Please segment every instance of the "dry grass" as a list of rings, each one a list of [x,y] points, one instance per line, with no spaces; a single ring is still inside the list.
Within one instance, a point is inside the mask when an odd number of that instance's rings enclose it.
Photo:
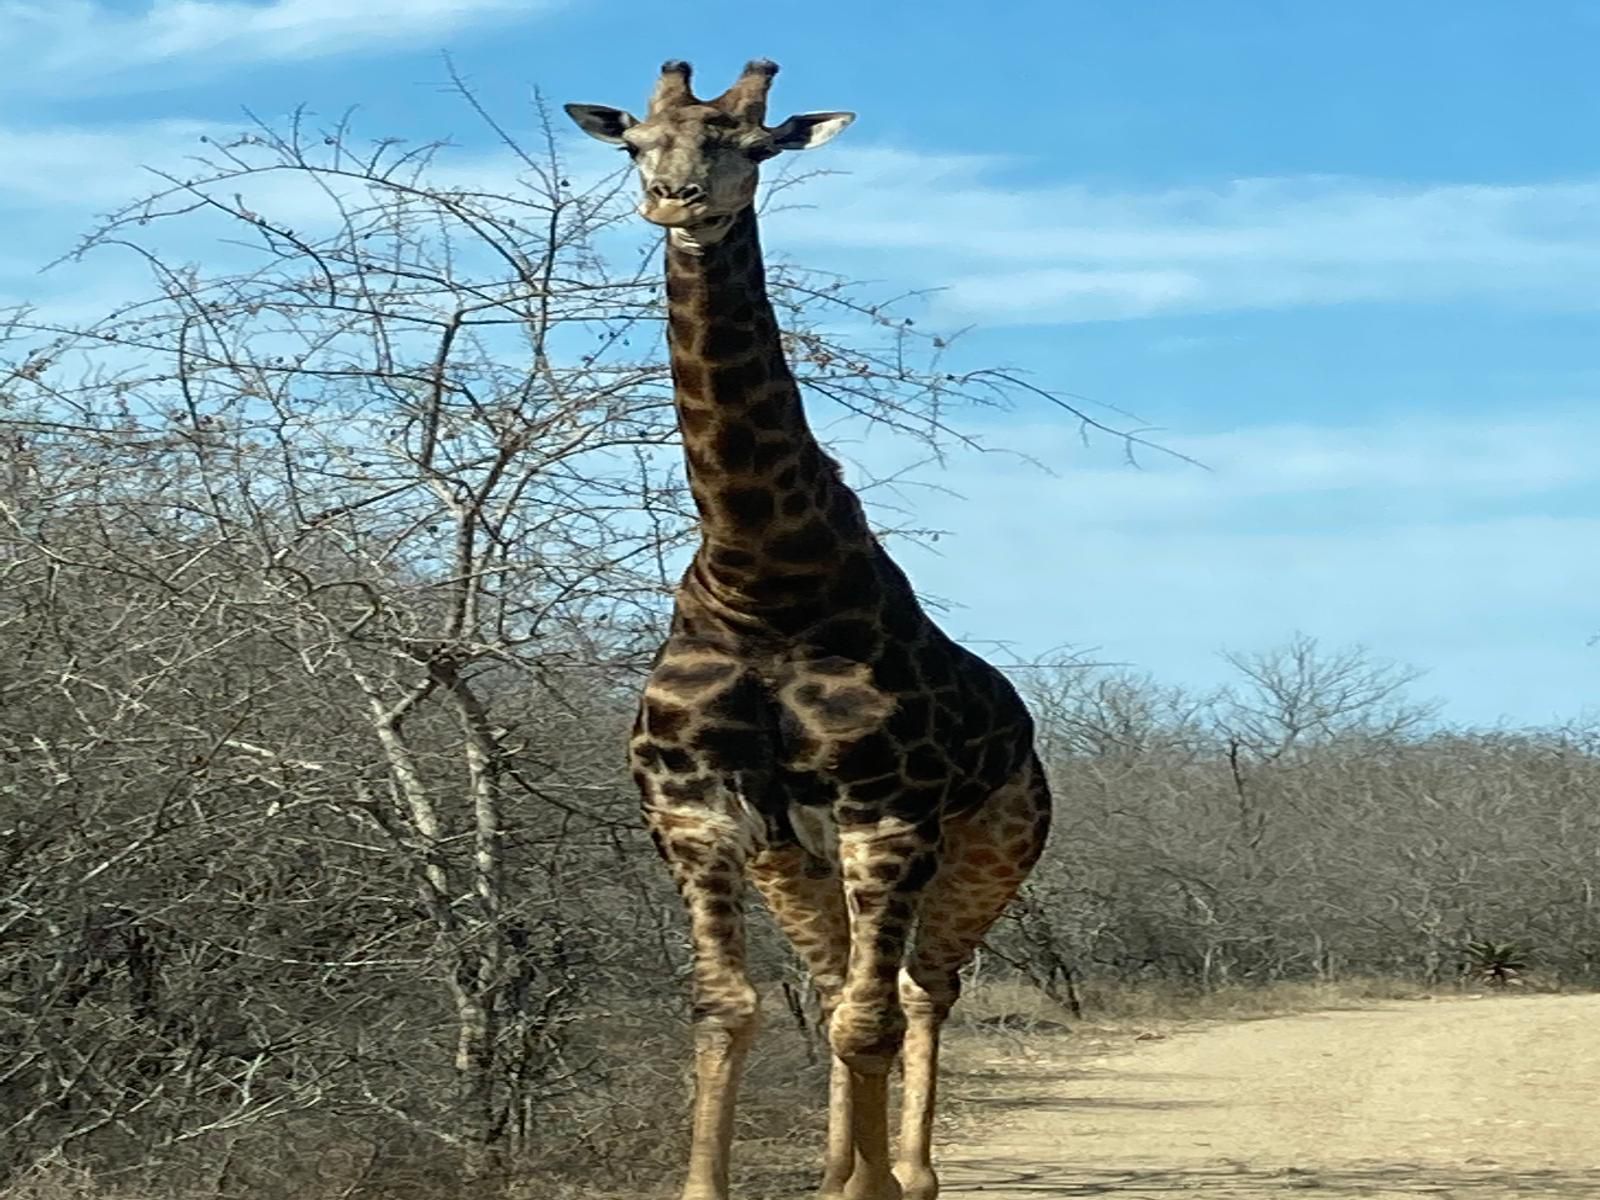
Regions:
[[[659,1008],[649,1008],[607,1029],[606,1057],[614,1063],[606,1079],[606,1120],[572,1121],[582,1134],[561,1156],[547,1155],[515,1189],[517,1200],[641,1200],[672,1196],[687,1156],[692,1050],[687,1023],[678,1016],[668,1028]],[[801,1033],[777,989],[763,989],[764,1026],[749,1059],[738,1114],[735,1186],[740,1195],[771,1196],[803,1195],[813,1187],[826,1118],[827,1059],[825,1046]]]

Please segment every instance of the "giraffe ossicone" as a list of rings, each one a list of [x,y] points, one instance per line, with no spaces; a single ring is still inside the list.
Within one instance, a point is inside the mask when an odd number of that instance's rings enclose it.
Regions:
[[[822,1195],[830,1200],[932,1200],[939,1190],[930,1152],[940,1029],[960,990],[959,972],[1040,856],[1049,830],[1050,800],[1025,706],[1001,672],[947,637],[920,607],[911,585],[874,536],[857,498],[809,428],[768,295],[754,207],[760,163],[781,153],[824,145],[853,121],[851,112],[807,113],[764,124],[775,64],[757,59],[715,100],[695,97],[688,63],[664,63],[644,118],[601,105],[565,106],[589,135],[626,149],[641,173],[640,215],[665,229],[667,318],[675,405],[703,539],[677,591],[672,622],[642,696],[629,751],[650,832],[685,902],[693,948],[696,1092],[685,1200],[727,1200],[734,1108],[741,1067],[759,1021],[758,997],[746,970],[743,895],[753,883],[809,971],[827,1019],[834,1060]],[[889,1069],[903,1059],[902,1130],[896,1163],[889,1161],[886,1103]]]

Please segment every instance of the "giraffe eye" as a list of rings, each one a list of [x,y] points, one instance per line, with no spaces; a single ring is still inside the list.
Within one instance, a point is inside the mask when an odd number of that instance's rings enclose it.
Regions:
[[[747,148],[745,152],[747,157],[756,162],[761,162],[775,157],[779,152],[777,148],[767,143],[758,143]]]

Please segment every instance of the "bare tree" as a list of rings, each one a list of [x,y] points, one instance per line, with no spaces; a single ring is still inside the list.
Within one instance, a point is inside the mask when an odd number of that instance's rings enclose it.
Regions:
[[[1275,760],[1307,742],[1359,735],[1380,739],[1389,738],[1415,730],[1438,712],[1437,704],[1416,702],[1405,696],[1405,689],[1422,677],[1423,671],[1374,658],[1361,646],[1351,646],[1324,653],[1313,637],[1298,632],[1286,645],[1262,652],[1226,652],[1223,657],[1243,678],[1242,684],[1227,690],[1217,703],[1216,720],[1229,731],[1229,736],[1256,757]]]
[[[47,1158],[215,1177],[248,1169],[250,1145],[295,1129],[307,1163],[332,1155],[362,1179],[449,1164],[484,1181],[543,1152],[558,1117],[571,1144],[610,1153],[593,1133],[619,1030],[676,998],[681,948],[619,773],[630,691],[692,529],[678,469],[653,249],[621,232],[619,177],[584,178],[544,127],[532,146],[517,143],[463,91],[504,152],[456,179],[441,146],[362,145],[349,126],[255,126],[226,142],[202,141],[190,171],[106,220],[79,255],[130,257],[150,272],[153,294],[77,329],[17,313],[7,331],[12,364],[0,386],[0,632],[17,651],[0,668],[0,1039],[18,1051],[0,1066],[0,1140],[12,1170]],[[800,377],[831,420],[883,425],[939,451],[963,405],[1001,404],[1020,387],[1000,372],[951,370],[947,346],[850,281],[786,266],[772,274]]]

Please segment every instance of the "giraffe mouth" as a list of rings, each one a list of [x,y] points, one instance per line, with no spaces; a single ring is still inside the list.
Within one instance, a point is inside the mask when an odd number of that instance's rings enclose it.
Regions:
[[[698,230],[717,227],[732,220],[731,215],[714,211],[703,201],[688,202],[672,199],[664,200],[647,196],[638,206],[638,214],[653,224],[667,228]]]

